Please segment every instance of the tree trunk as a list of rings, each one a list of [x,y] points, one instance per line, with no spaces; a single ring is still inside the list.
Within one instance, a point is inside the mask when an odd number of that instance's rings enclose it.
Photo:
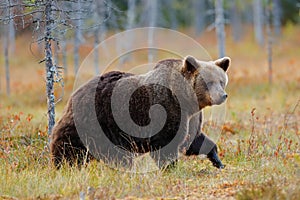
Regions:
[[[64,77],[68,77],[68,73],[67,58],[67,53],[66,55],[67,50],[67,46],[65,34],[63,37],[63,41],[61,41],[62,55],[62,63],[64,70]]]
[[[280,1],[278,0],[273,0],[273,7],[272,11],[273,15],[273,20],[274,32],[276,36],[280,36],[281,32],[281,8]]]
[[[99,50],[98,46],[99,42],[99,29],[97,26],[96,29],[94,31],[94,64],[95,74],[98,75],[100,73],[99,68]]]
[[[80,31],[81,24],[81,11],[80,13],[81,5],[81,0],[78,0],[75,7],[76,11],[76,17],[75,22],[76,26],[75,29],[74,46],[74,75],[75,77],[77,73],[79,68],[79,49],[81,41],[81,29]]]
[[[128,0],[127,20],[128,24],[127,22],[126,29],[128,30],[132,29],[134,26],[135,18],[135,14],[136,0]],[[127,38],[124,38],[124,40],[122,48],[125,48],[121,50],[123,51],[125,49],[126,51],[130,49],[132,45],[134,37],[134,33],[132,31],[132,34],[127,34]],[[120,61],[121,66],[127,61],[130,59],[130,54],[128,55],[124,55],[119,59]]]
[[[101,0],[97,0],[94,2],[95,10],[95,11],[93,15],[93,19],[94,23],[101,23],[101,24],[95,27],[93,31],[94,37],[94,53],[93,51],[94,57],[94,65],[95,73],[96,75],[100,74],[99,61],[99,48],[97,48],[101,40],[102,41],[103,41],[105,37],[106,28],[105,21],[106,10],[104,2]]]
[[[266,23],[268,43],[267,45],[268,53],[268,74],[269,84],[272,84],[272,38],[271,21],[271,9],[272,11],[270,0],[267,1],[266,14]]]
[[[215,3],[215,15],[216,13],[215,20],[216,31],[218,43],[219,54],[219,57],[224,57],[225,55],[225,37],[224,20],[223,2],[223,0],[216,0]]]
[[[242,31],[241,18],[241,14],[239,8],[237,6],[237,2],[234,0],[232,1],[231,2],[231,10],[230,14],[232,30],[232,36],[234,41],[237,42],[241,39]]]
[[[56,66],[53,65],[52,50],[51,44],[52,36],[52,28],[53,23],[52,8],[52,4],[53,0],[45,0],[45,30],[45,49],[46,69],[46,88],[47,98],[48,118],[48,135],[50,136],[55,123],[55,106],[54,85],[54,74],[56,70]]]
[[[157,10],[157,0],[150,0],[152,1],[148,1],[149,19],[149,27],[154,27],[156,26]],[[151,47],[153,46],[154,34],[154,28],[150,28],[148,34],[148,46]],[[148,62],[151,63],[153,62],[154,57],[154,53],[152,49],[149,49],[148,52]]]
[[[165,3],[166,1],[166,6],[168,9],[168,14],[170,19],[171,29],[176,30],[178,27],[177,19],[175,10],[174,5],[174,1],[172,0],[166,0]]]
[[[128,23],[127,25],[127,29],[132,29],[134,25],[135,15],[136,0],[128,0],[128,4],[127,19]]]
[[[94,59],[94,65],[95,75],[98,75],[100,73],[99,70],[99,49],[97,48],[99,43],[99,39],[100,27],[98,26],[96,27],[95,27],[93,31],[94,39],[94,47],[93,51]],[[95,23],[98,22],[100,21],[98,20],[102,20],[100,11],[101,9],[100,4],[101,4],[98,0],[96,1],[95,1],[93,5],[94,7],[93,20]]]
[[[262,46],[264,44],[263,29],[264,22],[263,17],[264,19],[263,12],[263,8],[262,1],[260,0],[253,0],[253,19],[254,25],[255,39],[258,44]]]
[[[60,48],[58,43],[56,41],[54,44],[54,50],[53,63],[54,65],[59,66],[59,48]]]
[[[10,75],[9,56],[9,52],[13,52],[14,51],[15,41],[15,31],[14,26],[13,15],[12,11],[8,10],[10,9],[10,4],[14,2],[12,1],[6,0],[6,3],[8,7],[7,11],[6,9],[7,15],[10,19],[4,28],[4,53],[5,67],[5,71],[6,89],[6,93],[9,97],[11,92],[10,81]]]
[[[205,28],[205,16],[206,14],[205,1],[201,0],[193,0],[194,9],[195,15],[195,27],[196,35],[198,35],[202,33],[202,32]]]
[[[9,59],[9,40],[8,36],[9,34],[9,30],[6,30],[6,37],[7,37],[4,42],[4,49],[5,65],[5,69],[6,85],[6,92],[7,96],[10,96],[10,76]]]
[[[9,46],[10,52],[14,52],[15,48],[15,33],[14,20],[11,18],[13,18],[13,14],[11,11],[10,15],[11,19],[9,22]]]

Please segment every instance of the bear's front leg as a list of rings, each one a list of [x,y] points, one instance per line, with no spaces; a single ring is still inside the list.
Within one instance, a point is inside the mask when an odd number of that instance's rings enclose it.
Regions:
[[[218,156],[217,147],[215,143],[204,134],[202,132],[201,134],[196,136],[192,142],[188,149],[185,153],[185,155],[189,156],[194,155],[198,155],[202,154],[207,155],[207,157],[212,163],[215,167],[222,169],[224,168],[224,166]]]
[[[189,121],[189,125],[188,134],[185,140],[181,146],[181,152],[188,156],[194,155],[198,155],[202,154],[207,155],[207,157],[212,163],[215,167],[220,168],[224,168],[224,166],[220,160],[217,153],[217,147],[215,143],[203,133],[201,131],[202,127],[202,123],[203,115],[201,110],[200,112],[195,114],[191,117]]]

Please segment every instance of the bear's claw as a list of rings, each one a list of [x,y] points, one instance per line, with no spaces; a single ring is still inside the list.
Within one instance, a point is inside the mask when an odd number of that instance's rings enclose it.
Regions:
[[[224,169],[225,167],[222,163],[218,156],[216,149],[217,148],[213,148],[211,152],[207,155],[208,159],[212,162],[213,166],[214,166],[220,169]]]

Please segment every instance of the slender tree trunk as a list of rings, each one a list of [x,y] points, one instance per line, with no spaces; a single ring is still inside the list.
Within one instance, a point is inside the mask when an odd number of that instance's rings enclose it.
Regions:
[[[15,32],[14,21],[12,18],[9,22],[9,46],[10,52],[14,52],[15,48]],[[10,17],[13,18],[13,13],[10,13]],[[12,2],[14,2],[13,0]]]
[[[223,2],[223,0],[216,0],[215,3],[215,12],[216,14],[215,19],[216,31],[218,43],[219,55],[219,57],[224,57],[225,55],[225,36],[224,19]]]
[[[205,5],[205,1],[201,0],[193,0],[194,9],[195,15],[195,27],[196,35],[197,35],[201,34],[205,27],[205,18],[206,12]]]
[[[150,0],[152,1],[148,1],[149,11],[149,27],[154,27],[156,26],[157,14],[157,0]],[[154,38],[154,28],[150,28],[148,34],[148,46],[151,47],[153,46]],[[149,49],[148,52],[148,62],[151,63],[152,63],[154,58],[154,54],[153,50]]]
[[[169,12],[170,12],[171,25],[171,29],[176,30],[178,29],[178,24],[176,15],[175,10],[173,4],[171,4],[171,7]]]
[[[98,46],[99,42],[99,29],[97,26],[96,29],[94,31],[94,64],[95,74],[98,75],[100,73],[99,68],[99,50]]]
[[[59,66],[59,48],[61,47],[58,46],[59,44],[55,42],[53,43],[54,45],[54,49],[53,47],[54,52],[52,53],[54,53],[53,60],[53,65],[58,66]]]
[[[136,0],[128,0],[127,20],[128,24],[127,22],[126,29],[128,30],[132,29],[134,26],[135,18]],[[132,31],[132,34],[128,35],[127,38],[124,38],[124,44],[123,48],[125,48],[125,50],[131,49],[131,48],[133,41],[134,37],[134,33]],[[120,58],[120,63],[122,64],[129,60],[130,60],[130,55],[124,55],[124,56]]]
[[[8,36],[9,34],[8,31],[10,30],[6,30],[6,31],[8,34],[6,35],[7,37],[5,40],[4,45],[4,49],[5,65],[5,69],[6,85],[6,93],[9,97],[10,95],[10,75],[9,58],[9,40]]]
[[[127,14],[127,20],[126,29],[128,30],[133,28],[134,24],[135,16],[135,12],[136,0],[128,0],[127,7],[128,5]],[[132,31],[132,34],[125,36],[121,36],[123,37],[119,39],[121,40],[118,45],[118,50],[119,52],[123,52],[131,48],[132,43],[133,43],[134,34]],[[130,59],[130,55],[123,55],[123,56],[119,58],[119,66],[121,66],[127,61]]]
[[[237,6],[237,2],[234,0],[232,1],[231,2],[231,10],[230,14],[232,30],[232,36],[234,41],[237,42],[241,39],[242,31],[241,18],[241,14],[239,8]]]
[[[6,9],[7,16],[11,18],[5,26],[4,29],[4,53],[5,67],[5,71],[6,89],[6,93],[9,97],[11,92],[10,81],[10,75],[9,56],[9,52],[15,51],[14,50],[15,33],[13,17],[13,13],[11,11],[9,7],[8,7],[7,11]],[[11,6],[9,5],[15,1],[11,1],[7,0],[6,1],[7,6]]]
[[[64,70],[64,77],[68,77],[68,73],[67,58],[67,53],[66,55],[67,49],[67,45],[65,35],[63,37],[63,41],[61,41],[62,55],[62,63]]]
[[[97,48],[99,43],[99,39],[100,27],[98,26],[96,27],[95,27],[93,31],[94,37],[94,48],[93,52],[94,56],[94,65],[95,73],[97,76],[100,72],[99,71],[99,49]],[[93,14],[93,21],[95,22],[99,22],[97,21],[102,20],[101,17],[100,13],[101,9],[101,3],[97,0],[98,1],[94,2],[94,8],[95,12]]]
[[[266,23],[268,42],[267,46],[268,52],[268,74],[269,84],[272,84],[272,44],[272,37],[271,20],[271,9],[272,11],[270,0],[268,0],[267,6],[266,9]]]
[[[96,75],[100,74],[99,61],[99,48],[97,48],[101,40],[102,41],[103,41],[105,37],[106,28],[105,21],[106,10],[104,2],[101,0],[96,0],[94,3],[95,9],[94,16],[93,14],[93,19],[94,23],[97,23],[102,22],[101,25],[94,28],[94,33],[93,31],[94,37],[94,53],[93,51],[94,57],[94,65],[95,73]]]
[[[52,51],[51,43],[52,37],[52,28],[53,23],[52,8],[52,4],[53,0],[45,0],[45,18],[46,22],[45,29],[45,49],[46,69],[46,89],[47,97],[48,117],[48,135],[50,136],[55,123],[55,105],[54,86],[54,74],[56,70],[56,68],[53,64]]]
[[[173,5],[174,1],[172,0],[166,0],[166,6],[168,9],[168,13],[170,18],[171,28],[171,29],[176,30],[178,27],[177,19],[174,7],[174,3]]]
[[[74,41],[74,75],[76,76],[77,73],[79,68],[79,50],[81,38],[81,33],[80,29],[81,25],[81,19],[80,21],[81,16],[81,12],[79,11],[81,8],[81,0],[78,0],[76,4],[76,11],[77,9],[76,18],[77,18],[75,22],[76,22],[75,34]]]
[[[263,12],[263,7],[262,0],[253,0],[253,19],[254,25],[255,39],[258,44],[262,46],[264,44],[263,29],[264,22],[263,17],[264,19]]]
[[[100,42],[104,41],[104,40],[106,36],[107,26],[106,28],[106,23],[104,22],[100,27]],[[102,16],[105,16],[105,12],[101,14],[103,15]],[[104,21],[104,17],[103,18]]]
[[[274,32],[276,36],[279,36],[281,33],[281,9],[280,0],[273,0],[273,10],[272,8],[273,20]]]
[[[127,29],[129,29],[133,28],[134,25],[135,15],[136,0],[128,0],[128,4],[127,19],[128,23],[127,25]]]

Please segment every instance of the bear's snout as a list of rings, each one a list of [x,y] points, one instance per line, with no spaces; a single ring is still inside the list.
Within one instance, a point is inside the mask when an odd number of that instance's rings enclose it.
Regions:
[[[211,95],[212,103],[214,105],[219,105],[225,102],[228,96],[227,93],[223,92],[225,93],[222,93],[214,97]]]

